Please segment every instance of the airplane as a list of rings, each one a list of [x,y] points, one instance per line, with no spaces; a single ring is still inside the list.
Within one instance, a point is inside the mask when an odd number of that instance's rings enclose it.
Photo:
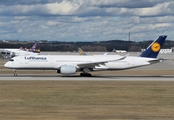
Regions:
[[[9,56],[11,58],[15,56],[28,55],[37,55],[41,52],[40,51],[39,49],[36,49],[37,44],[36,43],[29,49],[20,47],[19,49],[8,49],[10,48],[1,49],[1,52],[2,56]]]
[[[124,50],[118,50],[114,49],[111,51],[118,53],[126,53],[128,51]]]
[[[25,49],[28,51],[36,53],[40,53],[40,49],[36,49],[37,45],[37,43],[36,43],[29,49]]]
[[[81,72],[79,76],[92,76],[89,72],[95,71],[110,70],[121,70],[130,69],[143,66],[150,65],[155,63],[162,62],[163,59],[161,59],[157,58],[159,52],[167,36],[159,36],[158,38],[153,41],[151,45],[139,56],[130,56],[110,55],[96,55],[92,56],[86,55],[35,55],[23,56],[19,56],[12,58],[7,62],[3,65],[7,68],[15,70],[14,76],[17,76],[16,70],[21,69],[28,70],[57,70],[57,73],[59,73],[63,75],[75,74],[77,72]]]

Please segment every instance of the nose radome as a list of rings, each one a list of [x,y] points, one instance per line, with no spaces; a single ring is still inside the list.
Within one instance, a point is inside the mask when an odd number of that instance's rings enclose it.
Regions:
[[[8,67],[8,62],[4,64],[4,67]]]

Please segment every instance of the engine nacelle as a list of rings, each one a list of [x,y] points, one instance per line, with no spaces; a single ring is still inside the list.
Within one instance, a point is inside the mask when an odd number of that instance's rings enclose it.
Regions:
[[[62,65],[60,69],[60,73],[63,74],[75,74],[76,72],[76,67],[74,66],[66,65]]]

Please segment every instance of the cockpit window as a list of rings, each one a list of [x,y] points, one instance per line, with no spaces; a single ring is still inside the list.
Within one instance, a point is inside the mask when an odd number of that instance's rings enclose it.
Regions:
[[[8,60],[13,62],[15,60],[13,59]]]

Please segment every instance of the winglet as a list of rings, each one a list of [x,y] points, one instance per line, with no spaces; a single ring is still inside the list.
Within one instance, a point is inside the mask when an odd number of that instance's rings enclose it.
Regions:
[[[105,53],[102,55],[107,55],[109,53]]]
[[[163,45],[164,41],[165,41],[167,36],[166,35],[164,36],[160,36],[155,40],[152,42],[150,46],[148,46],[148,47],[145,51],[144,50],[140,56],[141,57],[156,58],[158,56],[159,52]]]
[[[129,54],[126,54],[126,55],[120,58],[115,60],[114,61],[120,61],[120,60],[124,60],[127,56],[129,56]],[[110,60],[109,62],[111,62]],[[112,61],[113,61],[113,60]]]

